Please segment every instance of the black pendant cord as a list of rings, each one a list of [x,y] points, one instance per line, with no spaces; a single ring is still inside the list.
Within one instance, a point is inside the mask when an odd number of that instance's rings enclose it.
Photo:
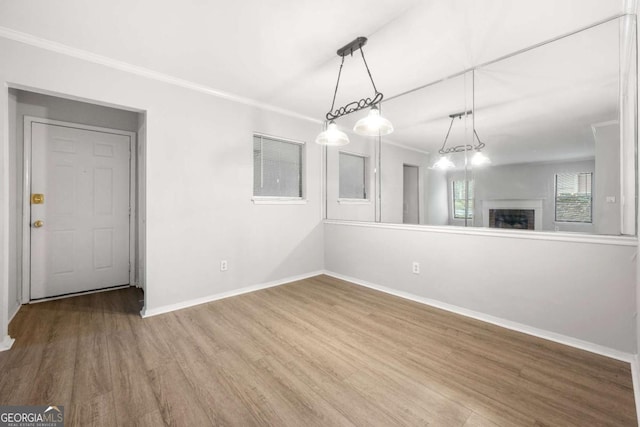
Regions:
[[[475,129],[474,130],[474,134],[478,142],[478,145],[473,147],[475,150],[479,150],[485,147],[485,145],[480,139]]]
[[[451,115],[451,120],[449,128],[446,135],[442,146],[439,152],[442,155],[451,153],[467,151],[476,150],[478,151],[485,147],[486,144],[481,141],[475,129],[473,131],[474,135],[478,142],[478,145],[460,145],[446,149],[445,148],[453,124],[455,119],[457,118],[461,119],[463,114],[458,114],[454,115]]]
[[[339,85],[341,74],[344,62],[344,56],[342,56],[342,60],[340,65],[339,70],[338,76],[335,89],[334,92],[332,103],[330,111],[332,111],[334,110],[335,102]]]
[[[365,65],[366,69],[371,81],[373,87],[375,92],[375,94],[378,94],[379,93],[376,87],[370,71],[366,60],[364,55],[364,51],[362,46],[360,46],[360,50],[363,61]]]
[[[451,120],[450,125],[449,127],[442,146],[440,150],[439,149],[439,153],[444,154],[446,153],[445,147],[452,128],[453,123],[455,119],[455,117],[452,117]]]
[[[383,94],[379,92],[376,87],[364,55],[363,48],[367,41],[366,37],[359,37],[338,50],[337,54],[342,57],[332,103],[331,108],[325,115],[326,120],[330,122],[340,117],[366,108],[375,106],[381,102],[383,98]],[[369,77],[375,92],[373,96],[350,102],[344,106],[336,109],[335,103],[345,56],[349,55],[353,56],[353,54],[358,48],[361,52],[362,58],[366,68]]]

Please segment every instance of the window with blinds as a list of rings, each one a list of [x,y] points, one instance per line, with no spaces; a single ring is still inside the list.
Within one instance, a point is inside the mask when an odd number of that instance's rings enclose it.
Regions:
[[[253,138],[254,178],[254,197],[303,198],[303,152],[304,144],[255,134]]]
[[[363,156],[341,152],[339,154],[339,199],[357,199],[362,200],[367,199],[367,158]]]
[[[474,181],[472,180],[467,181],[469,186],[465,185],[465,180],[461,180],[457,181],[453,181],[453,187],[452,191],[453,195],[453,203],[454,219],[473,219],[474,201]]]
[[[560,222],[575,222],[592,223],[592,173],[560,173],[555,175],[555,221]]]

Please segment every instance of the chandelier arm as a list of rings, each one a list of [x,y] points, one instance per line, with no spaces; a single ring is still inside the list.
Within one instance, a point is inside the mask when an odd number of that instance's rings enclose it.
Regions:
[[[338,76],[335,89],[334,92],[332,103],[330,111],[333,111],[337,94],[339,83],[344,62],[344,56],[342,56],[342,60],[340,65],[339,70]]]
[[[452,128],[453,123],[455,119],[455,117],[451,117],[451,120],[449,128],[446,135],[442,146],[440,150],[439,151],[440,154],[446,154],[447,152],[445,149],[446,144],[451,130]]]
[[[325,117],[327,121],[331,121],[343,116],[377,104],[383,100],[383,94],[378,92],[373,98],[364,98],[358,101],[354,101],[349,103],[348,104],[333,111],[328,111]]]
[[[363,46],[361,43],[360,47],[361,55],[364,63],[371,82],[373,87],[376,94],[379,93],[376,87],[370,71],[366,60],[364,54]]]

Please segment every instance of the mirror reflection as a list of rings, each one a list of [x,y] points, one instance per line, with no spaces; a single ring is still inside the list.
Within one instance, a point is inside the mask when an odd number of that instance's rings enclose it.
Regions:
[[[567,231],[606,234],[620,234],[620,153],[619,90],[619,23],[611,22],[477,69],[474,74],[474,127],[487,144],[485,149],[492,161],[490,167],[470,166],[468,174],[474,185],[473,225],[483,227],[527,229],[545,231]]]
[[[635,97],[631,102],[625,94],[633,93],[635,82],[635,50],[629,17],[623,17],[513,55],[384,101],[381,110],[395,126],[394,134],[379,138],[353,138],[355,143],[327,151],[327,217],[331,219],[359,220],[411,224],[442,225],[606,234],[635,234]]]

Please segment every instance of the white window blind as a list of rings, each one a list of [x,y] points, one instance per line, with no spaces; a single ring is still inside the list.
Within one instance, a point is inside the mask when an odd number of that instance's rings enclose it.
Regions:
[[[339,198],[344,199],[367,199],[366,161],[366,157],[354,154],[339,152]]]
[[[253,195],[259,197],[302,198],[302,180],[303,144],[258,135],[254,135],[254,190]]]
[[[474,201],[474,180],[468,180],[468,189],[463,179],[458,181],[453,181],[453,201],[454,219],[465,219],[465,212],[466,214],[466,219],[473,219]],[[467,195],[467,189],[468,191],[468,198]]]
[[[555,220],[559,222],[579,222],[592,223],[592,173],[560,173],[555,175]]]

